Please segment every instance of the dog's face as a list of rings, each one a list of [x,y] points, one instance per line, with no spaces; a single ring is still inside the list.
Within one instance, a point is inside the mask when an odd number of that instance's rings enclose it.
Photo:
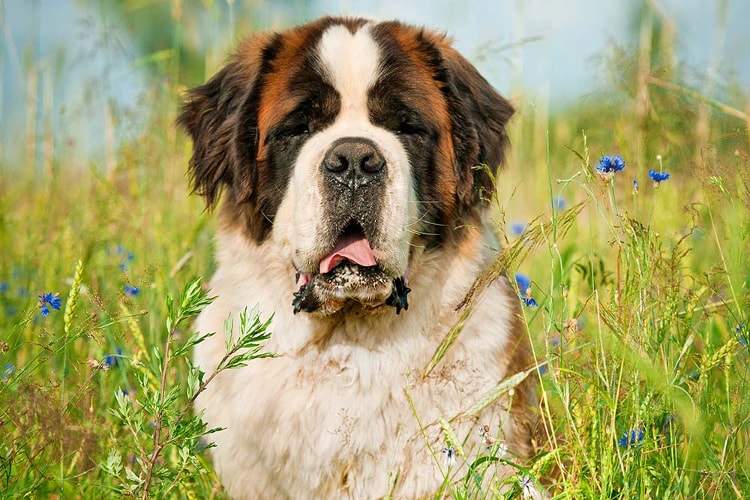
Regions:
[[[282,33],[254,36],[240,46],[227,65],[207,83],[192,90],[179,121],[195,140],[191,168],[194,190],[206,197],[209,206],[214,206],[222,189],[228,190],[223,209],[224,220],[241,229],[256,245],[271,244],[298,274],[294,310],[330,314],[352,303],[371,308],[386,303],[405,308],[410,259],[416,249],[432,251],[460,241],[460,226],[477,222],[478,209],[494,190],[493,179],[506,142],[505,126],[514,110],[440,34],[394,22],[375,22],[363,19],[326,18]]]

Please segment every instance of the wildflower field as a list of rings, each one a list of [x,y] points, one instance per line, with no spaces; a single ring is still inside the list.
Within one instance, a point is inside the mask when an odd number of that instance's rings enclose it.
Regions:
[[[508,480],[511,487],[482,492],[490,498],[526,497],[543,488],[553,498],[749,498],[750,489],[750,93],[732,85],[697,88],[667,54],[669,43],[656,15],[646,14],[640,45],[612,50],[606,78],[612,86],[571,108],[554,114],[521,93],[505,91],[519,110],[511,123],[512,152],[497,179],[497,197],[491,201],[499,240],[498,264],[515,278],[540,377],[540,412],[546,432],[540,434],[537,456]],[[197,196],[190,196],[186,173],[190,144],[174,125],[181,93],[215,71],[222,59],[204,60],[200,71],[185,66],[179,57],[153,55],[154,74],[134,107],[143,124],[134,136],[108,140],[131,116],[110,105],[101,135],[106,148],[101,160],[81,161],[67,155],[68,132],[51,117],[60,111],[31,102],[30,114],[49,124],[17,145],[21,160],[0,164],[0,498],[224,497],[207,455],[212,435],[191,411],[192,400],[211,380],[190,365],[190,348],[202,338],[191,330],[191,319],[211,298],[201,278],[211,276],[214,219]],[[273,333],[273,320],[248,315],[221,369],[233,369],[266,354],[262,342]],[[455,498],[483,498],[460,484],[449,489]],[[172,50],[178,52],[184,40],[174,35]]]

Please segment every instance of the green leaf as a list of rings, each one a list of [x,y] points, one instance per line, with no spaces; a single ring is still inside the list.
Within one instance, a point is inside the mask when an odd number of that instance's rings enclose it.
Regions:
[[[109,449],[107,460],[103,466],[106,471],[110,474],[114,476],[119,476],[123,468],[122,465],[122,456],[120,452],[117,448],[114,447]]]
[[[188,352],[196,345],[201,343],[210,337],[214,335],[214,332],[210,332],[204,334],[200,332],[195,332],[180,346],[174,350],[173,355],[175,357],[180,357],[190,353]]]
[[[130,467],[126,467],[125,470],[127,479],[133,484],[135,485],[139,485],[143,483],[145,479],[143,479],[134,473],[132,469]]]
[[[204,372],[196,366],[187,361],[188,369],[187,386],[187,398],[192,399],[197,393],[204,380]]]

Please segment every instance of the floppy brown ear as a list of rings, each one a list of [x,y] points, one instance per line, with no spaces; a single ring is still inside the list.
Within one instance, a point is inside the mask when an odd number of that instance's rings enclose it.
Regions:
[[[245,42],[231,58],[228,64],[207,82],[188,91],[187,97],[177,123],[189,133],[194,143],[192,157],[190,161],[190,174],[193,192],[204,196],[208,207],[212,208],[217,202],[223,188],[229,187],[237,202],[249,199],[252,194],[257,147],[257,121],[258,81],[262,72],[262,62],[272,44],[269,36],[257,36]],[[237,144],[241,134],[242,145]]]
[[[506,126],[514,111],[513,106],[504,98],[483,78],[472,64],[451,47],[443,47],[441,51],[446,72],[444,91],[447,97],[452,122],[458,195],[459,203],[465,207],[473,206],[494,193],[495,188],[493,179],[499,166],[503,162],[508,141]]]

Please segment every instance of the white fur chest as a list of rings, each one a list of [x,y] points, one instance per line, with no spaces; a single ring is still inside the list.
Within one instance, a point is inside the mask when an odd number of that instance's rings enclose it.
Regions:
[[[497,356],[506,344],[511,321],[507,295],[493,288],[485,293],[458,339],[436,370],[425,379],[422,372],[455,319],[454,306],[469,285],[455,276],[473,276],[464,269],[448,272],[438,287],[433,280],[411,282],[414,299],[409,310],[397,316],[392,309],[381,314],[347,318],[322,330],[321,323],[305,314],[293,315],[291,305],[292,282],[288,270],[260,264],[265,256],[256,246],[255,265],[249,265],[241,253],[219,253],[221,266],[211,285],[220,298],[202,313],[197,322],[198,331],[218,333],[196,349],[196,362],[209,374],[224,353],[223,324],[230,312],[236,319],[244,308],[259,304],[262,317],[275,313],[267,350],[281,355],[277,358],[254,360],[246,367],[228,371],[216,378],[197,402],[209,427],[227,427],[233,431],[210,435],[218,447],[211,453],[222,476],[232,480],[224,485],[234,498],[378,498],[393,492],[399,497],[423,496],[435,491],[443,480],[441,452],[445,445],[437,418],[451,419],[472,405],[506,376],[506,364]],[[479,444],[474,431],[478,422],[497,428],[504,424],[503,412],[495,408],[479,418],[458,419],[452,423],[460,439],[468,436],[467,449]]]

